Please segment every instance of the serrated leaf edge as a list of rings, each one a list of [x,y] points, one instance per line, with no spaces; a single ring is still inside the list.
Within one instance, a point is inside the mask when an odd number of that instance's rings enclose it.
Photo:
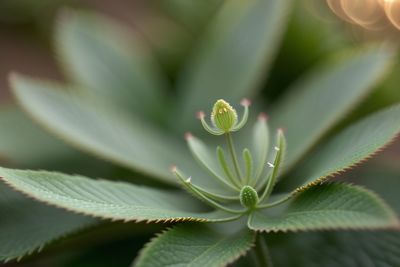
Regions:
[[[147,250],[148,249],[152,247],[155,241],[171,230],[173,230],[181,225],[179,224],[172,227],[168,227],[163,230],[160,232],[155,234],[142,248],[139,252],[136,258],[133,262],[131,266],[131,267],[135,267],[137,262],[144,254]],[[221,267],[225,267],[234,262],[241,257],[245,256],[255,245],[256,235],[254,231],[253,237],[252,244],[249,246],[239,254],[238,254],[234,257],[233,257],[223,265],[219,266]]]
[[[153,219],[134,218],[130,219],[113,218],[105,216],[99,215],[95,215],[89,212],[79,211],[44,200],[36,198],[33,194],[20,189],[11,182],[6,178],[0,175],[0,181],[3,181],[4,183],[15,191],[21,193],[25,196],[35,201],[46,204],[46,205],[51,206],[65,210],[73,213],[109,221],[114,222],[122,222],[126,223],[130,222],[141,223],[139,222],[152,223],[166,223],[189,222],[219,222],[227,219],[212,219],[189,217],[177,217],[173,218]],[[232,220],[238,218],[241,214],[237,215],[232,215]]]
[[[391,230],[400,231],[400,220],[396,214],[381,196],[377,194],[373,191],[361,185],[355,185],[351,183],[339,182],[328,182],[328,184],[343,184],[353,186],[359,190],[371,195],[379,204],[381,206],[387,211],[389,216],[390,216],[392,221],[392,225],[375,227],[371,228],[372,227],[355,227],[357,228],[349,227],[333,227],[329,226],[325,227],[318,227],[311,230],[301,229],[278,229],[274,228],[270,229],[256,229],[250,226],[250,220],[252,219],[253,213],[249,214],[249,217],[247,223],[248,228],[254,231],[264,233],[277,233],[281,232],[286,233],[290,232],[295,233],[301,232],[318,231],[346,230],[365,230],[369,231],[384,230]],[[311,188],[312,186],[316,186],[321,184],[324,182],[318,182],[313,185],[306,188],[307,189]],[[300,193],[299,191],[295,194]]]

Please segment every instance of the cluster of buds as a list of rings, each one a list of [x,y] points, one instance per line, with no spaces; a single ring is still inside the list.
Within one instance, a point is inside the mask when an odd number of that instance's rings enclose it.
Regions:
[[[231,213],[244,214],[251,210],[272,207],[287,200],[283,199],[270,203],[267,202],[276,183],[280,168],[284,155],[286,144],[282,129],[277,129],[276,142],[273,148],[273,160],[270,162],[261,162],[259,167],[254,169],[253,157],[250,149],[246,148],[243,150],[242,157],[245,167],[240,165],[233,140],[232,133],[238,131],[246,125],[249,114],[250,101],[246,99],[241,100],[241,104],[244,108],[244,112],[240,122],[236,111],[229,103],[221,99],[214,104],[211,114],[211,125],[205,121],[205,112],[198,112],[198,117],[201,121],[203,128],[212,135],[225,135],[227,142],[227,146],[230,156],[229,162],[221,145],[217,147],[217,159],[205,158],[205,148],[199,140],[190,134],[186,134],[186,139],[193,155],[198,161],[202,163],[203,167],[227,189],[227,194],[223,195],[211,192],[194,184],[191,176],[185,177],[177,167],[173,167],[172,171],[176,176],[184,187],[188,191],[203,201],[214,207]],[[222,175],[218,174],[208,162],[216,160],[224,174]],[[268,133],[266,116],[259,116],[259,121]],[[236,192],[236,196],[228,193],[233,191]],[[265,156],[269,152],[265,151]]]

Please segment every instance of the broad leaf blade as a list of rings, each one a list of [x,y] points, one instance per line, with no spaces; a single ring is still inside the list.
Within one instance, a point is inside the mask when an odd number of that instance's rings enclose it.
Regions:
[[[286,134],[288,145],[287,161],[286,162],[287,168],[291,166],[302,158],[302,157],[318,140],[325,133],[341,119],[368,93],[387,70],[393,57],[393,53],[383,48],[371,48],[360,51],[351,53],[347,56],[330,62],[323,67],[319,67],[299,82],[292,86],[291,91],[278,102],[272,111],[271,118],[271,123],[275,128],[282,127],[287,129]]]
[[[299,170],[297,176],[307,179],[304,184],[306,186],[316,181],[320,181],[326,179],[331,176],[350,168],[370,157],[394,139],[396,135],[400,132],[400,104],[389,108],[385,109],[372,115],[349,127],[334,137],[325,144],[309,158],[305,164]]]
[[[32,166],[46,162],[47,163],[51,162],[57,159],[76,156],[77,153],[66,145],[52,137],[35,124],[20,110],[14,106],[0,108],[0,158],[4,159],[12,164],[17,164],[21,166]]]
[[[154,115],[155,111],[163,107],[164,81],[159,68],[144,45],[140,43],[138,39],[130,39],[134,34],[108,19],[90,13],[76,12],[70,10],[64,14],[58,25],[56,35],[57,50],[64,67],[71,78],[85,89],[87,93],[103,97],[108,100],[114,100],[116,104],[120,104],[145,116]]]
[[[51,242],[69,234],[88,227],[96,225],[98,221],[95,219],[71,213],[30,200],[18,193],[13,192],[1,183],[0,186],[0,212],[2,215],[0,221],[0,261],[6,261],[14,259],[19,259],[26,255],[39,251],[45,246]]]
[[[147,188],[121,182],[114,182],[103,180],[94,180],[81,176],[72,176],[64,174],[41,171],[25,171],[0,168],[0,175],[1,179],[12,187],[40,201],[76,212],[101,218],[114,220],[135,221],[181,221],[185,220],[194,221],[218,221],[236,217],[229,214],[217,211],[213,212],[206,212],[202,211],[203,207],[195,200],[186,195],[178,193]]]
[[[217,266],[225,266],[246,253],[254,243],[255,234],[247,229],[233,234],[223,234],[211,229],[207,225],[190,224],[188,225],[181,225],[173,228],[165,232],[153,240],[146,246],[133,266],[138,267],[187,266],[199,267],[208,266],[212,267]]]
[[[194,165],[187,154],[182,142],[171,138],[160,129],[154,127],[146,121],[136,118],[110,106],[105,102],[91,101],[83,96],[76,93],[71,90],[56,84],[25,78],[21,76],[14,76],[12,83],[15,95],[25,109],[44,126],[65,140],[79,148],[126,167],[149,174],[168,182],[172,182],[176,179],[167,171],[172,164],[181,164],[185,166]]]
[[[257,87],[264,78],[267,69],[272,60],[285,27],[289,4],[288,0],[275,1],[271,0],[254,0],[248,1],[232,0],[225,3],[215,20],[210,26],[210,30],[203,40],[202,45],[195,51],[196,53],[183,73],[180,82],[179,87],[182,94],[181,98],[182,106],[178,108],[182,125],[188,128],[196,111],[210,107],[218,98],[223,98],[233,103],[238,103],[241,98],[253,96]]]
[[[248,226],[252,229],[257,231],[276,232],[315,230],[330,229],[368,229],[399,228],[399,223],[395,214],[386,203],[373,193],[360,187],[337,183],[338,184],[322,184],[311,187],[298,195],[293,201],[287,210],[281,216],[268,216],[260,212],[256,212],[249,217]]]

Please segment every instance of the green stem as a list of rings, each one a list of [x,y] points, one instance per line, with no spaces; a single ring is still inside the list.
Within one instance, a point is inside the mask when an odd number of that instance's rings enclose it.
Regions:
[[[269,251],[265,241],[262,235],[261,234],[257,234],[256,241],[256,245],[254,249],[255,254],[257,263],[257,266],[262,267],[271,267],[273,266]]]
[[[233,139],[231,133],[229,133],[229,132],[225,134],[227,139],[228,148],[231,155],[235,171],[237,176],[240,181],[242,181],[242,177],[241,172],[236,154],[235,148],[233,143]]]
[[[241,189],[240,181],[235,177],[232,174],[225,158],[225,154],[222,148],[218,146],[217,149],[217,156],[220,164],[226,176],[235,187],[239,190]]]
[[[229,213],[238,214],[242,214],[246,211],[244,210],[239,210],[231,209],[222,205],[211,199],[201,192],[196,188],[192,186],[190,179],[191,178],[185,179],[183,176],[177,169],[173,171],[176,176],[187,190],[187,191],[191,193],[195,196],[197,197],[204,202],[217,209],[219,209],[225,211]]]
[[[268,208],[276,206],[286,202],[291,199],[294,195],[293,193],[289,193],[291,194],[287,194],[289,195],[281,199],[270,203],[259,205],[257,205],[257,208]]]

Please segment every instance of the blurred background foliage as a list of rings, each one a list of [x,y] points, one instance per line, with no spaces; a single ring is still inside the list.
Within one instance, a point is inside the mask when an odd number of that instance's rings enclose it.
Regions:
[[[189,55],[196,53],[196,45],[204,33],[211,18],[222,4],[224,0],[118,0],[114,1],[98,0],[35,0],[2,0],[0,5],[0,161],[2,165],[26,168],[50,169],[112,179],[127,180],[143,183],[139,175],[79,152],[46,133],[43,129],[36,125],[14,104],[9,92],[8,75],[11,71],[16,71],[34,76],[65,80],[59,68],[53,47],[53,30],[59,14],[66,7],[96,11],[114,18],[128,26],[129,30],[140,36],[156,56],[171,84],[176,83],[175,77]],[[339,18],[336,10],[332,11],[332,1],[304,0],[295,2],[288,27],[268,80],[261,97],[265,103],[270,103],[277,99],[291,83],[316,64],[332,54],[349,47],[359,46],[366,42],[385,42],[397,40],[400,31],[391,28],[383,33],[378,30],[372,30]],[[83,235],[73,237],[58,242],[42,254],[29,256],[18,263],[8,263],[3,266],[128,266],[135,253],[161,226],[121,224],[111,226],[105,223]],[[364,184],[379,193],[400,212],[400,198],[396,189],[400,186],[400,145],[397,141],[391,148],[380,155],[365,167],[353,171],[345,177],[357,183]],[[395,59],[393,70],[384,82],[379,84],[375,91],[354,111],[344,124],[348,123],[377,109],[400,101],[400,61]],[[312,233],[297,237],[276,235],[272,239],[277,251],[282,244],[304,240],[312,243]],[[276,259],[280,266],[301,266],[301,263],[286,262],[284,255],[276,251]],[[316,251],[303,251],[311,255]],[[368,168],[375,168],[374,173]]]

